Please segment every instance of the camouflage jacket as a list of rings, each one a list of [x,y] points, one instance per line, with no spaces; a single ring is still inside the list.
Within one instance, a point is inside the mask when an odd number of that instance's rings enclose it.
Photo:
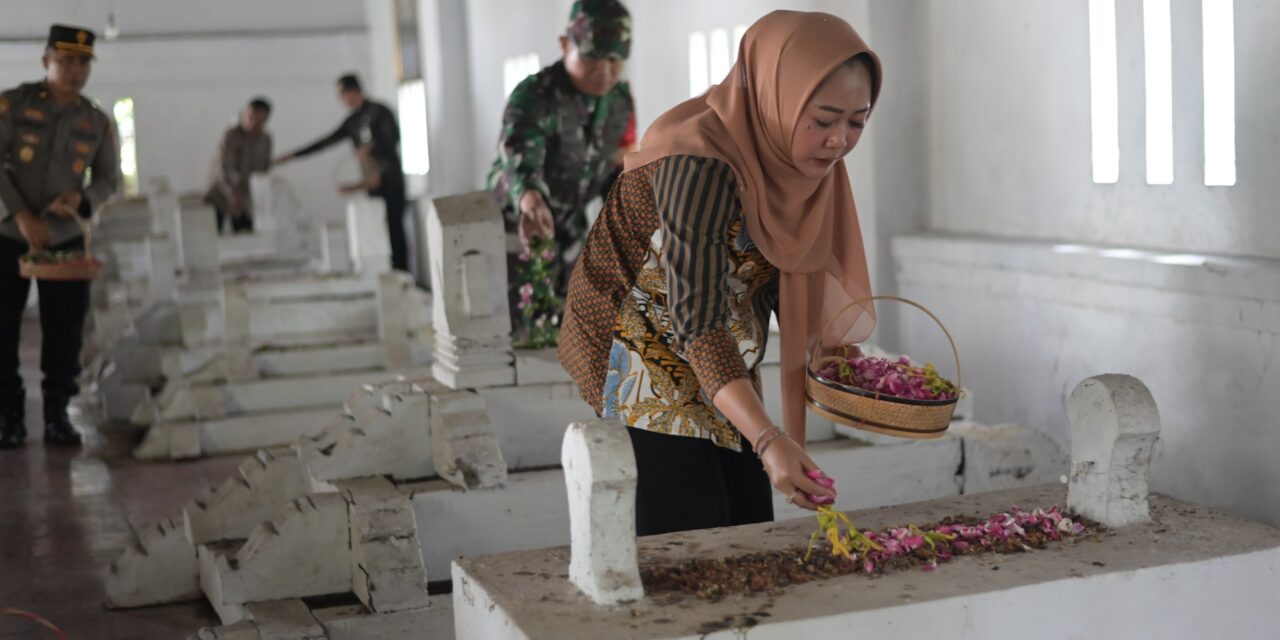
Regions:
[[[583,94],[574,87],[562,60],[525,79],[513,91],[506,106],[497,157],[489,175],[488,184],[502,204],[508,227],[513,228],[519,217],[519,200],[529,188],[541,192],[555,217],[557,238],[579,240],[585,237],[587,224],[585,206],[596,195],[604,196],[619,172],[616,155],[624,142],[629,146],[634,137],[633,101],[628,83],[620,81],[609,94],[599,97]]]

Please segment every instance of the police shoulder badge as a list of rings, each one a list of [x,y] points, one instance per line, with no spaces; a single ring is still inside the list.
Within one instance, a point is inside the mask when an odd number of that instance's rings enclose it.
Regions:
[[[0,115],[6,114],[10,107],[9,99],[3,96],[0,96]]]
[[[18,156],[20,161],[24,163],[30,163],[34,159],[35,153],[34,149],[29,146],[25,146],[20,149]]]

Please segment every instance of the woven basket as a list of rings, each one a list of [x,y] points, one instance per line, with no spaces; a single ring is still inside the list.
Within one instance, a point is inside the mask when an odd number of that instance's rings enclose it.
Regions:
[[[817,357],[817,349],[812,349],[807,356],[806,402],[813,411],[837,423],[862,430],[893,436],[916,439],[928,439],[941,437],[950,425],[959,397],[946,400],[915,400],[886,395],[843,384],[823,377],[817,373],[823,366],[833,361],[840,361],[839,357]],[[894,296],[876,296],[852,302],[836,318],[853,306],[867,301],[888,300],[904,303],[922,310],[939,325],[951,345],[957,368],[956,387],[961,387],[960,363],[957,349],[948,330],[935,315],[921,305],[910,300]]]
[[[42,262],[34,259],[40,254],[34,250],[19,258],[19,275],[24,278],[40,280],[73,281],[94,280],[102,270],[102,263],[92,257],[91,247],[92,239],[92,229],[86,221],[78,215],[73,217],[81,228],[85,239],[85,249],[81,252],[69,252],[73,259],[54,262]]]

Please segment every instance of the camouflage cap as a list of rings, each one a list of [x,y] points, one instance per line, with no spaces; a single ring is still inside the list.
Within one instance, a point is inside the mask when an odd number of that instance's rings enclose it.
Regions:
[[[581,55],[591,58],[610,58],[624,60],[629,57],[631,42],[631,17],[626,8],[617,0],[575,0],[571,8],[567,35],[577,47]]]

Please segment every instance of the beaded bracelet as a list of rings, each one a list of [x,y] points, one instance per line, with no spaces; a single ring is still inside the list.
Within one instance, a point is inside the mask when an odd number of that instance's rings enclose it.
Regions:
[[[773,442],[782,437],[786,437],[786,433],[778,427],[775,427],[763,436],[757,439],[757,448],[756,449],[757,457],[762,460],[765,452]]]
[[[782,430],[778,425],[772,425],[761,433],[757,437],[754,443],[752,443],[752,448],[757,449],[761,443],[766,441],[766,438]]]

